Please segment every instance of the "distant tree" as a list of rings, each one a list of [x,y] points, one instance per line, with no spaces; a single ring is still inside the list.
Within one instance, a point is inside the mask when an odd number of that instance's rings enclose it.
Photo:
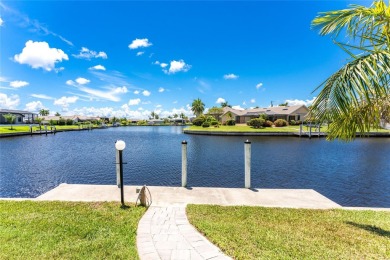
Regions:
[[[220,117],[223,113],[223,108],[217,107],[213,106],[215,107],[213,107],[209,109],[207,114],[211,115],[212,116],[217,120],[219,121]]]
[[[279,104],[279,106],[288,106],[288,102],[283,103]]]
[[[229,104],[228,103],[227,101],[223,102],[222,101],[221,106],[222,108],[227,107],[231,107],[229,108],[233,107]]]
[[[36,119],[35,117],[35,122],[39,124],[40,131],[43,129],[41,129],[43,118],[37,117]]]
[[[196,116],[197,117],[203,114],[203,113],[205,109],[205,105],[201,100],[201,99],[197,98],[199,99],[195,99],[192,103],[191,111],[192,109],[192,111]]]
[[[39,115],[44,116],[48,116],[49,114],[49,110],[45,109],[41,109],[39,112]]]
[[[159,119],[160,118],[158,114],[155,114],[155,119]]]
[[[185,115],[182,111],[179,116],[180,116],[180,118],[184,119],[185,117]]]
[[[61,116],[61,115],[58,111],[57,113],[56,111],[55,116]]]
[[[13,114],[7,113],[9,114],[3,114],[3,117],[6,119],[7,123],[11,125],[11,128],[9,129],[13,130],[12,124],[15,122],[16,116]]]
[[[153,110],[150,115],[150,119],[155,119],[156,115],[157,115]]]
[[[173,116],[175,119],[178,118],[178,114],[175,113]]]

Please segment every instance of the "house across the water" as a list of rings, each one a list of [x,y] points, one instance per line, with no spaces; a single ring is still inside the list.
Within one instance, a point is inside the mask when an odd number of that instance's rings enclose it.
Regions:
[[[294,106],[279,106],[263,108],[256,108],[244,110],[235,109],[228,107],[224,107],[223,112],[221,116],[222,123],[226,122],[226,121],[231,119],[235,120],[239,124],[245,124],[250,120],[254,118],[258,118],[260,115],[265,114],[268,120],[273,121],[279,119],[283,119],[289,122],[292,120],[299,121],[303,121],[308,114],[309,110],[305,105],[296,105]]]
[[[85,122],[90,121],[97,121],[104,118],[97,117],[83,116],[77,115],[73,115],[75,116],[42,116],[43,119],[42,123],[45,124],[50,124],[50,121],[54,121],[57,122],[61,120],[72,120],[73,123]]]
[[[16,116],[14,124],[29,124],[34,123],[35,120],[38,116],[38,114],[31,112],[28,111],[16,110],[0,109],[0,124],[4,124],[8,122],[7,121],[3,116],[5,114],[11,114]]]

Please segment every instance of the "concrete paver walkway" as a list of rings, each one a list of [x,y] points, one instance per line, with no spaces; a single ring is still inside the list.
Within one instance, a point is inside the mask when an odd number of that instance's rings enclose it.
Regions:
[[[215,246],[199,233],[188,221],[185,212],[185,205],[181,206],[175,206],[159,207],[153,206],[149,208],[139,223],[137,231],[137,246],[139,255],[141,259],[149,260],[162,259],[160,260],[171,259],[211,259],[215,260],[220,259],[232,259],[225,255]]]

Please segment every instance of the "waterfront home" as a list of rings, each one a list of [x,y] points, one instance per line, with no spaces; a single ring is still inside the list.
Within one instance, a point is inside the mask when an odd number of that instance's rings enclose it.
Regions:
[[[147,121],[148,125],[160,125],[164,124],[164,120],[160,119],[151,119]]]
[[[296,105],[294,106],[279,106],[263,108],[256,108],[243,110],[235,109],[228,107],[223,107],[223,113],[221,116],[222,123],[232,119],[238,123],[245,124],[250,120],[254,118],[258,118],[261,114],[265,114],[268,120],[274,121],[278,119],[283,119],[289,122],[292,120],[298,121],[300,120],[304,120],[310,110],[304,105]]]
[[[96,121],[102,119],[99,117],[93,117],[85,116],[76,115],[72,116],[42,116],[43,120],[42,123],[45,124],[50,124],[50,121],[58,122],[60,120],[72,120],[73,122],[74,123],[90,121]]]
[[[2,116],[5,114],[11,114],[16,116],[14,124],[24,124],[22,123],[30,124],[34,122],[34,121],[38,116],[38,114],[31,112],[28,111],[16,110],[0,109],[0,124],[8,123],[7,122],[7,120]]]

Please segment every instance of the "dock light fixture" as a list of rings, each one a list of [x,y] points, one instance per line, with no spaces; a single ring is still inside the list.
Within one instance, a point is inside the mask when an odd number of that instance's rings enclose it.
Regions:
[[[124,208],[125,208],[124,199],[124,195],[123,178],[123,168],[122,151],[125,149],[126,145],[124,141],[122,140],[117,140],[115,144],[115,148],[119,151],[119,161],[120,179],[121,199],[121,207]]]

